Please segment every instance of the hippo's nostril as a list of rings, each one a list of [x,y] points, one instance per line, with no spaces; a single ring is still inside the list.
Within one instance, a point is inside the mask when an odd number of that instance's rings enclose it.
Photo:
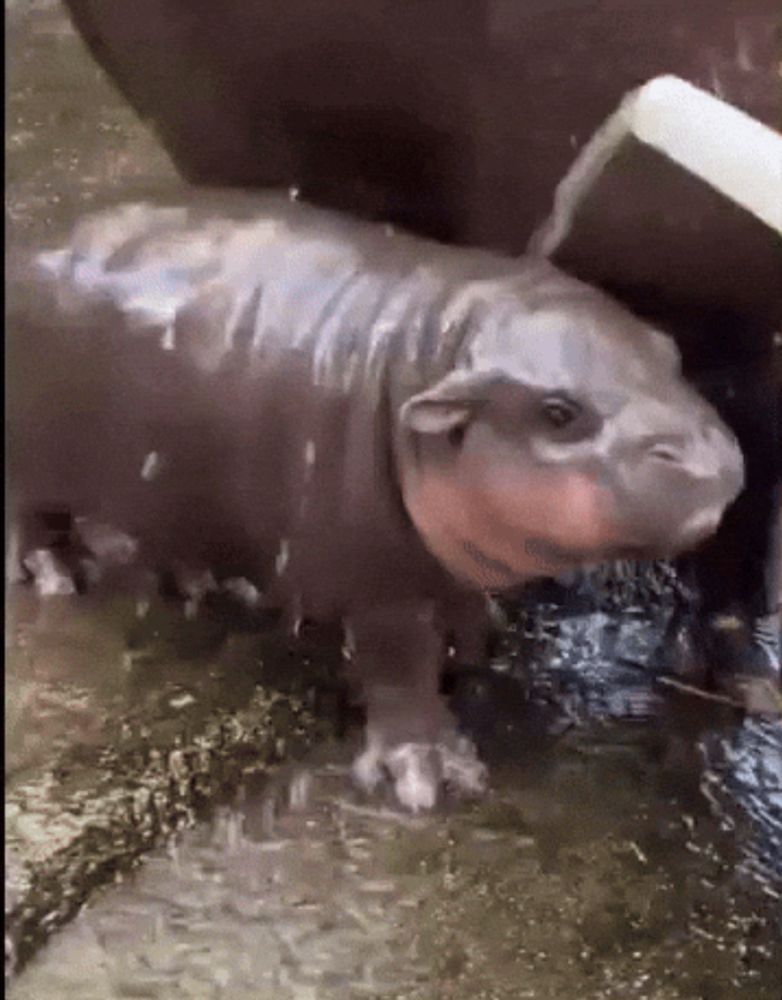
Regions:
[[[675,463],[681,463],[683,459],[682,451],[674,445],[667,443],[658,443],[650,448],[648,453],[650,457],[664,462]]]

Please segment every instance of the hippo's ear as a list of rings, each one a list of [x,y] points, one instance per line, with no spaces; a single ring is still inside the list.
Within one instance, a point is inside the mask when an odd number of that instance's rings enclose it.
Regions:
[[[410,398],[400,409],[399,417],[402,426],[421,434],[442,434],[467,424],[476,412],[488,400],[491,387],[496,384],[498,376],[489,372],[456,371],[451,373],[432,387]]]

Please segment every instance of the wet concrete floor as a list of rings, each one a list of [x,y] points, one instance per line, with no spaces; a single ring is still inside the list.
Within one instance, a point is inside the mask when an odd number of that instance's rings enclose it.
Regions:
[[[778,1000],[782,978],[782,734],[778,723],[743,719],[731,707],[656,688],[643,668],[647,620],[627,612],[620,627],[598,613],[551,617],[551,627],[510,631],[491,672],[462,674],[453,684],[454,702],[493,768],[491,793],[479,803],[446,802],[431,818],[403,817],[381,799],[363,799],[345,773],[358,734],[336,739],[330,700],[308,701],[313,655],[318,687],[335,661],[332,647],[290,654],[281,640],[245,632],[216,647],[224,623],[202,616],[197,628],[183,623],[180,608],[154,608],[140,640],[127,603],[53,599],[44,606],[23,589],[8,605],[6,829],[12,852],[5,913],[25,896],[40,859],[62,858],[58,844],[99,826],[89,809],[110,797],[112,783],[130,780],[144,799],[166,802],[146,836],[148,809],[113,818],[91,861],[81,839],[79,876],[90,891],[63,905],[67,864],[43,892],[52,927],[77,914],[42,947],[48,927],[34,940],[37,951],[10,987],[13,1000],[134,997],[304,1000],[308,998],[634,998],[650,1000]],[[44,246],[104,196],[126,197],[141,183],[176,183],[165,155],[89,60],[56,2],[8,3],[7,221],[10,250]],[[176,754],[218,731],[220,748],[180,798],[170,786],[185,765]],[[257,753],[264,724],[299,738]],[[283,685],[267,665],[284,663],[301,682],[274,702]],[[93,869],[119,837],[123,864]],[[239,719],[239,736],[226,743],[230,719]]]
[[[652,719],[595,710],[606,690],[624,689],[597,655],[586,678],[566,701],[541,695],[543,683],[567,690],[566,671],[540,665],[530,688],[500,671],[510,661],[498,658],[493,672],[456,677],[452,699],[493,767],[491,792],[479,803],[444,802],[434,815],[422,818],[401,815],[383,797],[366,799],[351,787],[347,767],[359,733],[350,729],[345,739],[323,738],[295,762],[247,773],[178,831],[174,828],[90,897],[74,919],[35,955],[9,990],[13,1000],[57,998],[343,998],[637,998],[726,1000],[734,997],[777,998],[782,977],[782,740],[776,723],[738,722],[730,708],[661,697]],[[578,623],[598,650],[605,637],[604,622]],[[580,641],[562,627],[556,641],[564,659]]]

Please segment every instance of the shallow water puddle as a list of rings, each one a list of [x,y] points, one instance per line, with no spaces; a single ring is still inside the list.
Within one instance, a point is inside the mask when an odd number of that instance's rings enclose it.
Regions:
[[[237,802],[149,857],[122,884],[102,891],[31,963],[11,989],[11,998],[126,997],[322,998],[619,997],[726,1000],[742,996],[776,999],[782,970],[780,895],[779,791],[768,786],[782,756],[779,732],[759,726],[722,731],[718,742],[733,745],[732,790],[710,763],[695,772],[696,746],[688,753],[670,737],[615,725],[576,733],[520,763],[496,764],[491,794],[478,804],[447,803],[430,818],[402,816],[378,800],[367,801],[352,791],[346,771],[347,747],[324,748],[305,764],[243,787]],[[735,803],[748,797],[765,800],[766,826]]]

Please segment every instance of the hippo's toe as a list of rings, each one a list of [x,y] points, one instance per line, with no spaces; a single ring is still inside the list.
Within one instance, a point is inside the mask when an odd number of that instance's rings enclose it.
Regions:
[[[352,767],[352,777],[361,788],[370,793],[374,791],[383,779],[383,759],[382,748],[376,740],[369,736],[367,742],[367,748],[355,760]]]
[[[433,808],[436,803],[441,776],[441,771],[438,748],[429,744],[405,743],[395,748],[387,754],[385,763],[393,781],[396,797],[403,807],[414,813]]]
[[[472,742],[464,736],[459,736],[450,744],[443,745],[440,751],[444,784],[450,789],[453,789],[463,796],[476,796],[484,793],[488,785],[488,768],[478,757],[477,752]]]

